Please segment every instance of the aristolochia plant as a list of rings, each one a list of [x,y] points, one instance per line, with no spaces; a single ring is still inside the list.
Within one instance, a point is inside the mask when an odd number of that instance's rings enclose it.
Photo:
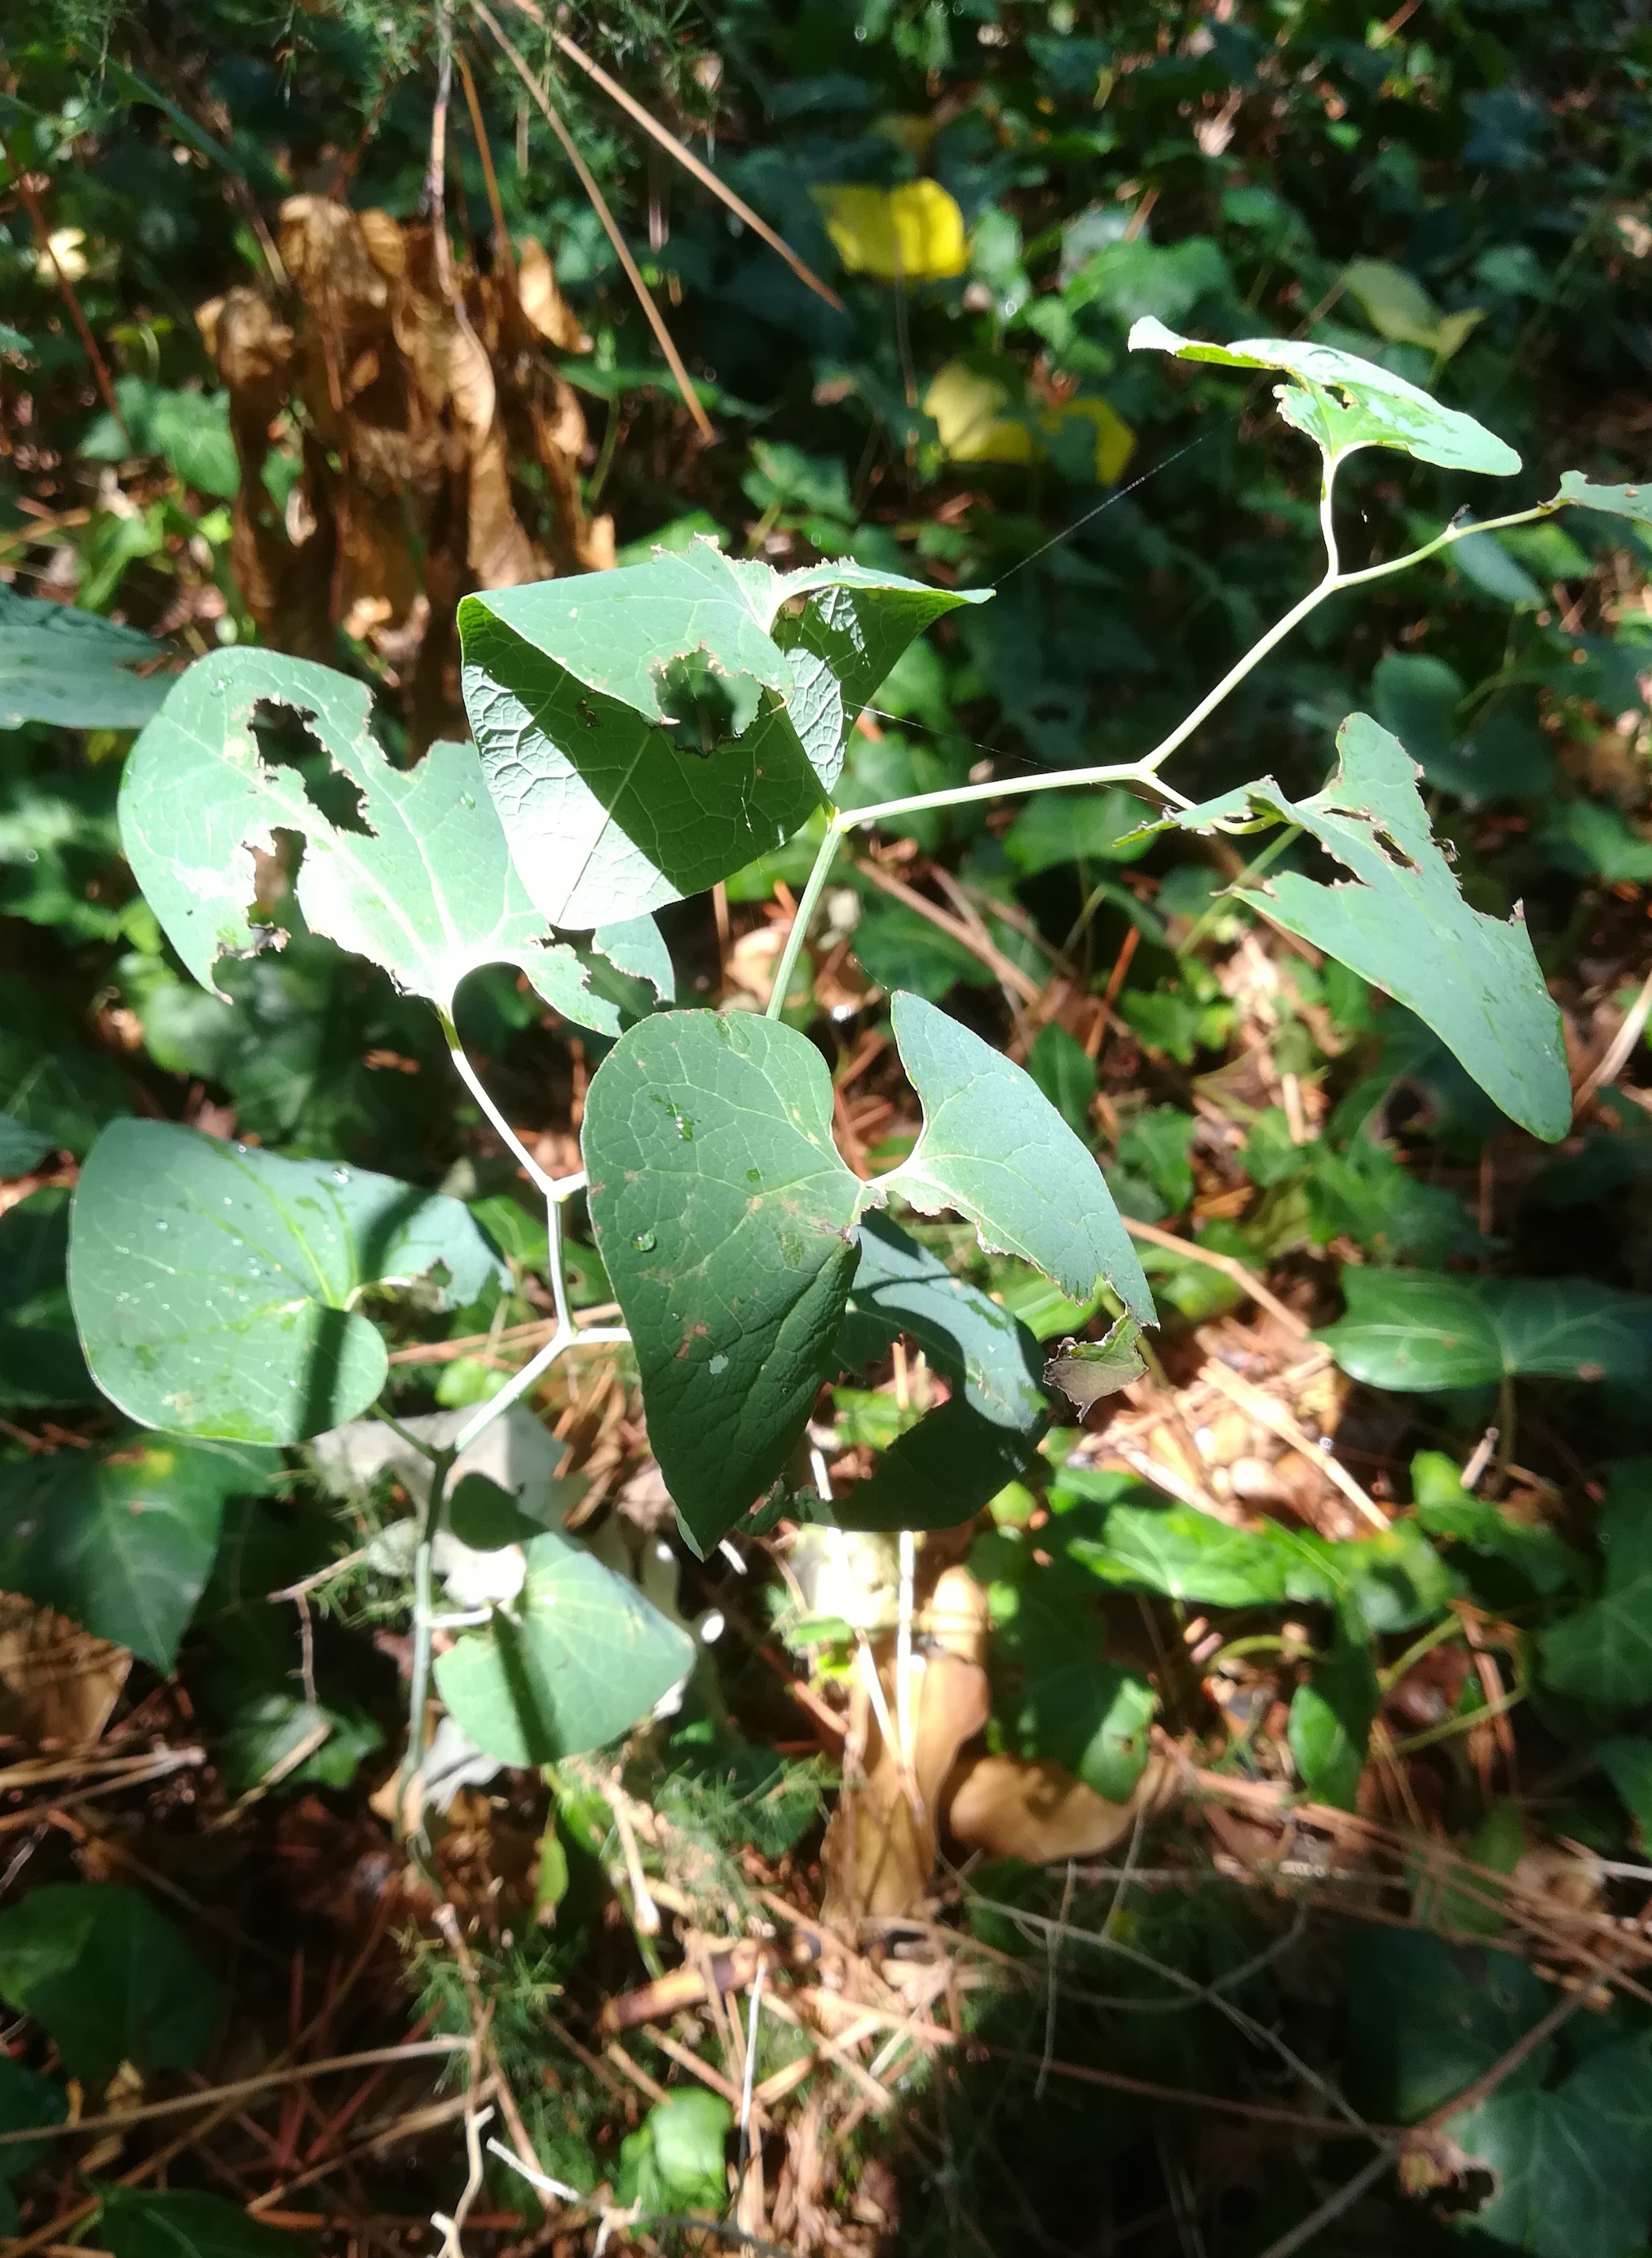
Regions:
[[[323,667],[254,650],[227,650],[193,665],[138,738],[124,780],[121,830],[138,882],[187,967],[209,988],[222,962],[279,938],[259,918],[258,857],[297,841],[296,901],[310,927],[376,963],[437,1012],[457,1072],[546,1203],[555,1329],[546,1346],[434,1459],[418,1524],[409,1768],[422,1756],[436,1555],[454,1461],[564,1353],[603,1342],[635,1346],[652,1442],[691,1547],[703,1556],[765,1499],[798,1445],[819,1387],[905,1333],[921,1341],[953,1388],[840,1509],[852,1526],[907,1530],[961,1522],[1025,1466],[1049,1412],[1028,1335],[882,1213],[893,1196],[925,1215],[950,1210],[1083,1302],[1110,1293],[1120,1323],[1086,1375],[1099,1389],[1131,1372],[1134,1331],[1155,1322],[1148,1286],[1095,1160],[1024,1072],[930,1003],[894,996],[893,1036],[924,1112],[918,1144],[893,1173],[864,1182],[833,1147],[831,1083],[820,1053],[778,1015],[840,841],[851,828],[974,799],[1131,783],[1158,799],[1164,826],[1249,832],[1280,823],[1308,831],[1351,876],[1330,885],[1287,871],[1240,896],[1411,1007],[1507,1113],[1544,1140],[1563,1135],[1572,1111],[1558,1023],[1524,927],[1470,908],[1434,838],[1403,746],[1363,714],[1344,722],[1330,783],[1300,802],[1267,778],[1196,806],[1162,778],[1164,762],[1262,657],[1316,606],[1484,529],[1457,520],[1409,557],[1344,573],[1332,517],[1336,471],[1357,448],[1389,447],[1452,470],[1507,475],[1520,459],[1490,432],[1375,366],[1308,343],[1190,344],[1149,320],[1131,342],[1241,369],[1277,369],[1280,412],[1322,450],[1325,575],[1162,742],[1132,763],[995,780],[840,812],[832,801],[852,723],[911,640],[965,596],[837,562],[782,576],[705,544],[620,572],[467,597],[460,614],[471,744],[437,744],[413,770],[394,768],[371,735],[367,689]],[[415,1283],[439,1307],[466,1305],[502,1270],[497,1253],[460,1202],[341,1166],[275,1157],[160,1123],[121,1120],[103,1133],[74,1198],[69,1283],[87,1360],[103,1393],[138,1422],[180,1437],[292,1445],[375,1406],[388,1365],[365,1293]],[[522,1530],[527,1574],[505,1575],[436,1670],[459,1722],[507,1761],[544,1761],[627,1729],[683,1674],[685,1635],[588,1553],[553,1530]],[[559,1013],[615,1040],[587,1093],[581,1174],[549,1177],[515,1136],[462,1049],[453,998],[469,971],[514,964]],[[671,968],[650,914],[773,850],[824,806],[826,830],[762,1016],[670,1008]],[[574,1328],[563,1269],[563,1206],[582,1189],[627,1328]],[[1573,501],[1652,525],[1652,501],[1568,473],[1555,499],[1489,524],[1524,523]],[[275,731],[298,724],[305,750],[278,757]]]

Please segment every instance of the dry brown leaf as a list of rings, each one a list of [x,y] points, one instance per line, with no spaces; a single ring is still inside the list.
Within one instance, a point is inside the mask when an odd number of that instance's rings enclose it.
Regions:
[[[1110,1802],[1058,1765],[1003,1755],[984,1755],[968,1761],[958,1769],[947,1816],[950,1831],[960,1843],[995,1856],[1012,1856],[1037,1864],[1103,1855],[1131,1833],[1139,1816],[1164,1807],[1176,1793],[1175,1768],[1161,1757],[1150,1757],[1136,1792],[1127,1803]]]
[[[125,1650],[95,1638],[73,1622],[16,1594],[0,1593],[0,1730],[33,1743],[52,1740],[79,1747],[95,1743],[106,1725],[131,1669],[132,1657]]]
[[[518,254],[518,293],[522,313],[538,334],[560,349],[575,352],[588,350],[591,343],[559,291],[550,258],[542,245],[531,238],[520,245]]]
[[[826,1877],[825,1915],[827,1921],[853,1921],[865,1916],[897,1917],[917,1910],[928,1886],[937,1850],[939,1801],[962,1747],[984,1727],[991,1708],[984,1660],[988,1623],[986,1593],[964,1569],[952,1567],[942,1575],[918,1630],[926,1634],[927,1653],[918,1646],[910,1657],[908,1696],[912,1733],[910,1768],[884,1739],[864,1685],[860,1698],[865,1715],[865,1786],[846,1786],[826,1831],[822,1854]],[[901,1715],[892,1643],[889,1641],[879,1675],[891,1722]]]

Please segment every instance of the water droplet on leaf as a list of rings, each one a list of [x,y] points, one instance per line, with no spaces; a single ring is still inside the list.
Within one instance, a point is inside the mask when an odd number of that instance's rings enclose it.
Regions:
[[[641,1253],[647,1253],[653,1250],[656,1242],[656,1235],[653,1230],[648,1229],[635,1234],[632,1240],[633,1248]]]

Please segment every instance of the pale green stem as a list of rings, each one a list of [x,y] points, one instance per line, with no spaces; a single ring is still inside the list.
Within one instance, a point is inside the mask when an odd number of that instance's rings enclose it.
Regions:
[[[765,1015],[773,1019],[780,1017],[783,1010],[792,976],[844,832],[843,819],[835,808],[829,809],[827,828],[795,914],[776,970]]]

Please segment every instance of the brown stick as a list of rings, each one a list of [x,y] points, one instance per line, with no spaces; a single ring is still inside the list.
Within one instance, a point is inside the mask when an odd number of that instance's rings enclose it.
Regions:
[[[856,857],[855,868],[876,886],[922,916],[971,953],[1028,1005],[1037,1004],[1043,993],[1041,986],[989,941],[979,937],[964,920],[950,914],[913,888],[891,876],[869,858]]]
[[[1195,2091],[1087,2066],[1051,2060],[1045,2065],[1038,2056],[1017,2052],[977,2041],[966,2041],[968,2051],[981,2050],[995,2059],[1037,2070],[1043,2065],[1053,2074],[1176,2105],[1202,2107],[1258,2121],[1282,2125],[1319,2139],[1367,2139],[1385,2143],[1404,2139],[1404,2128],[1313,2117],[1266,2105],[1248,2103],[1220,2095]]]
[[[711,442],[716,436],[675,344],[597,182],[582,158],[564,120],[483,0],[472,0],[476,13],[488,28],[553,131],[592,206],[651,326],[692,418],[704,438]]]
[[[1310,1329],[1302,1318],[1276,1297],[1254,1273],[1235,1258],[1210,1251],[1159,1227],[1127,1216],[1121,1218],[1131,1235],[1228,1275],[1298,1338],[1307,1338]]]
[[[120,432],[129,451],[133,448],[132,437],[118,404],[109,370],[89,326],[72,281],[60,264],[39,202],[25,171],[14,161],[4,135],[0,133],[0,153],[25,204],[34,231],[57,278],[93,370],[106,408]]]
[[[670,155],[782,257],[803,282],[836,310],[843,311],[843,302],[753,209],[562,31],[552,28],[550,35],[557,49],[578,65]],[[534,0],[513,0],[517,9],[543,27],[546,18]]]

